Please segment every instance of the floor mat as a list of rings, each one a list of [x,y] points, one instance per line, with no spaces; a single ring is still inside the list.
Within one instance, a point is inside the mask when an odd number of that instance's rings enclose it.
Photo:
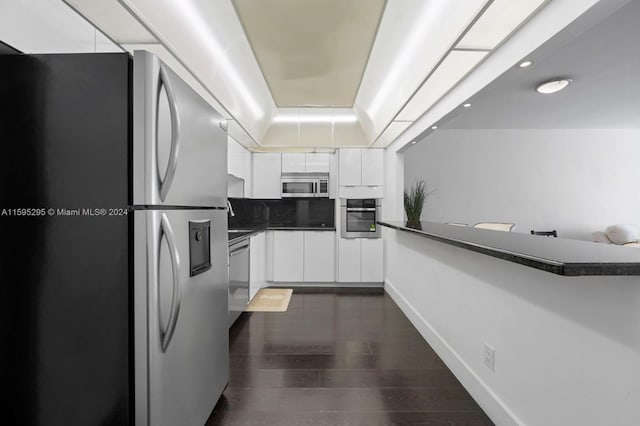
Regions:
[[[245,312],[284,312],[287,310],[293,289],[278,289],[264,288],[259,290],[250,303],[245,307]]]

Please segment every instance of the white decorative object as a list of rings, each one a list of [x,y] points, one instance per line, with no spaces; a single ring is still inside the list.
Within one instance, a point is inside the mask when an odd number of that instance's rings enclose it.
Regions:
[[[637,242],[640,238],[640,228],[634,225],[622,224],[615,224],[617,225],[612,225],[606,228],[605,233],[608,238],[615,244],[623,244],[631,242]]]

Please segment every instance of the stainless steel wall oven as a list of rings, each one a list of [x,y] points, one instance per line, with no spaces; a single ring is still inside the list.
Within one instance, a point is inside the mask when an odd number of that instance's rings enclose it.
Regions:
[[[341,236],[344,238],[380,238],[381,235],[379,227],[376,222],[379,216],[379,205],[377,199],[341,199],[341,213],[342,217],[341,228]]]

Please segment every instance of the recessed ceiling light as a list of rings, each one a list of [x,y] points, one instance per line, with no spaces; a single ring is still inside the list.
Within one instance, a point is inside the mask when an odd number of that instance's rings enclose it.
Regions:
[[[434,130],[438,129],[438,126],[433,126],[430,128]]]
[[[416,144],[417,142],[416,141],[412,141],[411,144]]]
[[[463,105],[464,108],[468,108],[471,107],[471,103],[467,103]]]
[[[543,94],[550,94],[555,93],[567,87],[572,81],[571,79],[555,79],[557,80],[552,80],[539,85],[536,89],[537,92]]]
[[[533,61],[529,60],[527,60],[522,62],[518,65],[519,67],[520,68],[527,68],[533,65]]]

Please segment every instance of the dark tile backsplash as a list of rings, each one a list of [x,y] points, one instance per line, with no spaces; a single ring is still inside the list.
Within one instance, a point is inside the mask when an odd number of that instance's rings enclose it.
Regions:
[[[262,200],[258,199],[229,198],[236,216],[229,215],[229,229],[235,229],[261,227],[320,227],[335,228],[335,200],[327,198],[304,198],[275,200],[271,199]]]

